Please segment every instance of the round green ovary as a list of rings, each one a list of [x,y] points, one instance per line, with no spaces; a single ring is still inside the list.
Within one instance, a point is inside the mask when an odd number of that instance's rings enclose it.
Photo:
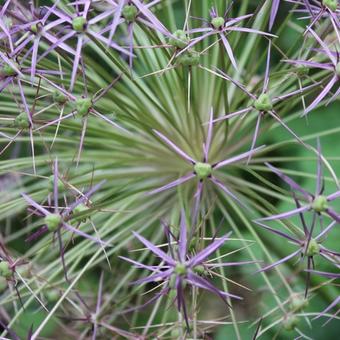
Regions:
[[[206,163],[201,163],[199,162],[195,164],[194,169],[194,170],[197,175],[199,179],[204,179],[211,175],[212,171],[212,168],[210,164]]]
[[[337,7],[337,0],[323,0],[322,2],[324,6],[325,6],[331,10],[332,11],[336,11]]]
[[[273,106],[270,97],[267,95],[269,94],[262,93],[254,103],[254,107],[259,111],[268,111],[272,110]]]
[[[76,102],[76,109],[78,113],[82,115],[86,115],[89,111],[92,106],[92,102],[91,98],[78,98]]]
[[[293,315],[289,315],[284,319],[282,323],[285,330],[290,331],[291,331],[296,327],[298,323],[298,319],[297,317]]]
[[[25,112],[21,112],[15,119],[14,121],[14,125],[19,128],[22,129],[24,129],[29,128],[30,124],[27,113]]]
[[[48,181],[48,190],[51,192],[55,191],[54,190],[54,175],[50,175],[52,176],[49,176]],[[65,188],[65,186],[63,182],[59,179],[58,180],[58,191],[60,192],[64,190]]]
[[[133,5],[127,5],[123,7],[122,12],[122,16],[129,22],[131,22],[135,20],[138,12],[138,9]]]
[[[68,98],[67,97],[67,96],[62,93],[58,91],[55,91],[53,94],[53,100],[55,103],[62,104],[66,102]]]
[[[59,226],[61,222],[61,216],[57,214],[51,214],[46,216],[45,215],[44,221],[49,231],[56,231]]]
[[[187,44],[189,40],[188,39],[184,31],[182,30],[178,30],[173,33],[173,37],[169,39],[169,44],[180,49],[184,48]]]
[[[319,213],[323,212],[327,210],[328,206],[327,198],[324,196],[317,196],[314,200],[312,204],[312,208],[317,212]]]
[[[174,271],[175,271],[176,274],[181,275],[185,275],[187,272],[186,267],[185,265],[181,263],[177,263]]]
[[[308,246],[306,253],[306,256],[311,257],[319,254],[320,250],[320,248],[316,240],[312,239],[311,239]]]
[[[178,60],[178,64],[185,66],[195,66],[199,64],[199,62],[200,56],[198,52],[192,51],[188,51],[179,56],[177,60]]]
[[[211,21],[212,26],[216,29],[218,29],[222,27],[224,25],[225,21],[223,17],[216,17],[215,19],[214,17]]]
[[[72,21],[72,28],[77,32],[81,32],[85,31],[87,23],[87,20],[83,17],[80,16],[75,18]]]
[[[8,261],[3,261],[1,262],[0,263],[0,277],[2,277],[7,279],[11,277],[12,275],[12,271],[10,267],[10,265]]]

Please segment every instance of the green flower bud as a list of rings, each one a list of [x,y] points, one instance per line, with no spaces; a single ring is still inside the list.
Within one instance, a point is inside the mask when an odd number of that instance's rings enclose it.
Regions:
[[[9,64],[4,64],[6,65],[3,65],[1,70],[1,74],[7,77],[9,77],[17,75],[17,71]],[[17,69],[21,69],[20,68],[19,64],[13,61],[12,62],[12,63]]]
[[[122,16],[129,22],[133,22],[136,18],[138,13],[138,9],[133,5],[125,5],[122,10]]]
[[[2,277],[6,279],[9,279],[12,275],[13,274],[8,261],[1,261],[0,264],[0,277]]]
[[[332,11],[336,11],[337,9],[337,0],[322,0],[322,4],[328,8]]]
[[[174,36],[169,39],[169,44],[180,49],[182,49],[188,44],[189,40],[187,36],[183,30],[177,30],[171,35]]]
[[[282,325],[283,323],[283,328],[288,331],[292,331],[297,326],[298,322],[298,318],[294,315],[287,315],[283,320]]]
[[[311,239],[308,245],[308,247],[306,252],[306,256],[307,256],[311,257],[319,254],[320,250],[320,248],[316,240],[315,239]]]
[[[289,305],[289,309],[294,312],[299,312],[303,309],[308,306],[308,300],[298,294],[294,294],[291,296],[291,300]]]
[[[74,31],[78,32],[82,32],[86,30],[87,22],[86,18],[85,18],[81,16],[77,16],[79,17],[75,17],[72,21],[72,27]]]
[[[198,52],[192,51],[186,51],[177,58],[178,64],[185,66],[197,66],[199,63],[200,55]]]
[[[317,212],[319,213],[323,212],[327,210],[328,206],[327,198],[324,196],[321,195],[316,197],[315,198],[312,204],[312,208]]]
[[[54,190],[54,175],[50,175],[52,176],[49,176],[48,181],[48,188],[49,192],[53,192]],[[57,183],[58,188],[58,192],[61,192],[65,190],[65,186],[63,182],[58,178],[58,185]]]
[[[219,29],[223,27],[225,23],[225,19],[222,17],[216,17],[211,20],[211,24],[215,29]]]
[[[52,303],[58,301],[60,297],[60,295],[57,289],[51,288],[53,289],[51,289],[47,291],[46,291],[45,295],[48,302]]]
[[[1,276],[0,277],[0,294],[4,292],[6,290],[8,286],[6,278],[5,278]]]
[[[185,265],[181,263],[177,263],[174,271],[175,271],[176,274],[181,275],[185,275],[187,272],[186,266]]]
[[[258,98],[258,99],[254,101],[254,107],[259,111],[267,111],[272,110],[273,106],[270,98],[268,94],[264,93],[262,93]]]
[[[53,94],[53,101],[58,104],[64,104],[68,99],[68,97],[66,95],[59,91],[54,91]]]
[[[83,115],[83,116],[87,114],[92,106],[92,99],[90,98],[78,98],[76,101],[76,109],[79,114]]]
[[[74,208],[73,213],[75,214],[79,214],[83,213],[83,212],[88,210],[87,206],[83,204],[80,204]],[[81,222],[85,222],[86,221],[86,217],[81,217]]]
[[[195,267],[194,268],[194,272],[200,275],[204,275],[206,271],[205,270],[204,266],[203,265],[199,265]]]
[[[26,112],[22,112],[15,118],[14,122],[14,126],[15,126],[21,129],[26,129],[30,127],[30,122],[28,116]]]
[[[212,168],[210,164],[206,163],[197,162],[194,166],[194,170],[197,175],[199,179],[204,179],[211,175],[212,171]]]
[[[62,220],[60,215],[56,214],[50,214],[46,216],[45,215],[44,221],[49,231],[56,231],[56,230],[59,226]]]
[[[39,30],[39,23],[37,23],[32,25],[31,25],[30,29],[33,33],[37,34]]]

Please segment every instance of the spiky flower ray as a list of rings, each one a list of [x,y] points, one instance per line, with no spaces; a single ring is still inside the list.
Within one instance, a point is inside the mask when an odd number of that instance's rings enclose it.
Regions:
[[[107,87],[115,77],[122,73],[122,78],[98,102],[97,112],[129,130],[130,134],[112,128],[104,121],[89,116],[82,154],[78,167],[75,166],[82,124],[77,115],[60,120],[62,101],[56,103],[53,94],[55,89],[44,77],[68,90],[74,67],[71,55],[56,48],[38,62],[39,69],[62,70],[62,75],[41,77],[41,90],[35,95],[39,77],[37,73],[32,87],[29,73],[25,76],[24,93],[29,108],[36,100],[36,116],[33,120],[36,130],[48,122],[57,122],[34,132],[34,139],[38,146],[36,157],[37,175],[32,177],[31,158],[15,152],[15,145],[22,148],[27,144],[27,137],[22,136],[4,152],[0,167],[5,176],[18,176],[24,188],[16,184],[7,201],[1,201],[1,216],[11,218],[26,207],[19,194],[25,191],[41,204],[51,194],[46,183],[51,173],[50,164],[57,155],[67,187],[66,204],[60,196],[60,207],[65,206],[93,183],[108,180],[88,208],[85,216],[91,217],[80,227],[98,238],[91,221],[102,238],[113,246],[104,250],[100,247],[80,238],[70,241],[68,233],[62,235],[66,247],[65,256],[71,288],[65,288],[58,248],[52,246],[50,234],[35,241],[25,255],[34,266],[33,276],[28,283],[36,292],[44,297],[50,288],[58,287],[60,295],[43,322],[35,327],[33,334],[37,337],[52,317],[62,314],[76,318],[84,307],[75,292],[83,296],[87,304],[96,304],[96,288],[89,294],[84,293],[82,285],[88,275],[96,275],[96,285],[99,284],[100,267],[104,272],[103,298],[99,314],[97,335],[111,336],[137,332],[149,336],[168,334],[175,328],[178,335],[184,332],[182,319],[174,321],[173,314],[157,304],[149,307],[152,312],[143,329],[133,328],[139,323],[141,312],[137,311],[127,320],[122,318],[121,313],[132,305],[142,304],[145,300],[142,294],[151,288],[130,287],[126,283],[142,278],[140,271],[117,262],[117,255],[127,256],[127,251],[137,247],[133,240],[132,230],[156,244],[164,243],[163,232],[158,220],[165,217],[173,228],[178,225],[180,208],[184,208],[188,216],[198,183],[188,183],[175,190],[165,192],[155,196],[145,196],[147,192],[179,177],[191,168],[153,133],[152,129],[159,131],[196,160],[202,160],[202,145],[207,139],[207,123],[212,106],[215,118],[239,110],[249,105],[246,96],[232,84],[207,71],[219,69],[257,93],[261,90],[265,73],[258,68],[266,56],[266,47],[257,48],[264,39],[254,34],[240,34],[232,31],[227,36],[240,72],[235,72],[226,54],[222,65],[219,45],[208,39],[194,47],[194,52],[201,51],[198,64],[184,66],[174,59],[177,68],[141,79],[144,75],[166,68],[176,49],[162,33],[136,25],[134,33],[134,62],[131,72],[129,62],[104,43],[89,40],[82,52],[84,67],[79,67],[72,95],[83,94],[86,87],[91,95]],[[276,247],[250,221],[250,217],[223,191],[217,191],[208,186],[204,188],[203,197],[198,206],[199,213],[197,229],[198,233],[192,240],[192,246],[198,253],[214,234],[222,212],[226,219],[217,234],[222,235],[231,227],[248,255],[243,258],[234,252],[232,261],[257,260],[256,251],[264,251],[270,264],[279,256],[286,257],[289,253]],[[225,185],[230,185],[242,202],[264,216],[278,212],[267,197],[289,199],[288,194],[274,191],[262,163],[276,157],[283,160],[272,150],[287,150],[293,142],[289,139],[280,144],[271,142],[259,155],[254,154],[247,167],[241,164],[219,170],[219,179]],[[209,156],[213,163],[248,151],[254,132],[254,114],[244,118],[215,125]],[[296,291],[303,294],[304,275],[293,275],[294,282],[287,280],[288,264],[274,270],[276,276],[263,272],[253,279],[241,272],[245,285],[254,289],[255,295],[263,288],[280,313],[278,320],[293,321],[286,316],[288,310],[283,302]],[[188,22],[174,22],[172,5],[161,2],[152,7],[152,12],[170,32],[193,29],[202,25],[189,17],[209,17],[210,5],[191,2],[190,13],[186,13],[184,2],[178,1],[173,5],[181,9]],[[286,76],[296,67],[274,61],[270,76],[271,85],[278,96],[298,90],[297,77]],[[11,136],[18,132],[11,123],[18,112],[7,90],[1,96],[1,138],[6,139],[3,134]],[[296,97],[278,104],[276,109],[280,117],[293,128],[301,109],[301,96],[298,92]],[[194,293],[189,305],[193,328],[197,336],[204,334],[200,316],[210,318],[203,315],[204,295]],[[302,80],[302,87],[314,85],[305,100],[313,100],[326,84],[326,78],[318,70]],[[10,223],[9,232],[5,233],[6,246],[12,248],[11,241],[24,238],[37,227],[28,220],[19,231]],[[260,14],[242,23],[243,27],[266,31],[269,23],[262,18],[270,15],[270,4]],[[230,322],[236,338],[243,328],[236,301],[231,301]],[[215,269],[218,278],[217,283],[225,292],[235,288],[229,280],[229,269],[222,266]],[[272,136],[285,130],[272,122],[264,122],[258,137]],[[125,49],[130,44],[120,39],[127,34],[121,26],[111,38]],[[231,17],[238,17],[254,11],[245,2],[241,12],[237,6],[232,7]],[[157,265],[148,256],[147,250],[140,250],[135,259],[150,266]],[[26,308],[35,305],[24,286],[18,286]],[[97,1],[93,1],[89,13],[90,19],[105,11]],[[78,1],[70,7],[68,1],[60,1],[59,9],[71,13],[78,3],[81,11],[82,2]],[[7,309],[15,295],[7,290],[1,303]],[[300,47],[282,59],[296,60],[301,59]],[[271,317],[263,320],[258,335],[277,319]],[[19,307],[12,319],[10,327],[18,322],[23,312]],[[107,21],[98,21],[98,29],[110,26],[113,18],[108,16]],[[67,325],[73,330],[85,330],[90,324]],[[217,1],[218,13],[222,13],[226,3]],[[218,256],[223,256],[234,248],[222,248]],[[279,14],[272,33],[276,35],[280,20]],[[275,39],[271,53],[280,53]],[[12,86],[11,90],[21,99],[17,86]],[[298,40],[302,46],[304,39],[312,40],[312,35]],[[249,238],[257,242],[251,246],[246,242]],[[211,325],[217,328],[217,318],[213,318]],[[109,40],[110,29],[102,33]],[[152,327],[157,324],[162,324],[161,331]],[[263,307],[260,312],[265,315],[269,308]],[[330,293],[325,289],[325,296],[331,301]],[[60,121],[59,131],[55,139],[55,131]],[[75,49],[72,39],[67,45]],[[66,32],[60,27],[60,38]],[[326,38],[313,26],[322,39]],[[316,140],[307,137],[306,143]],[[249,48],[255,53],[247,54]],[[310,117],[318,114],[312,111]],[[254,273],[256,264],[251,266]]]

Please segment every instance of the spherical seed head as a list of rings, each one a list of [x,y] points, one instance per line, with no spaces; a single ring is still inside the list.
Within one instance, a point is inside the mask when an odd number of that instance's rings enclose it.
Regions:
[[[61,222],[61,216],[57,214],[50,214],[46,216],[45,215],[44,221],[49,231],[56,231],[59,226]]]
[[[212,171],[212,167],[210,164],[206,163],[203,163],[199,162],[194,165],[194,170],[199,179],[204,179],[211,175]]]
[[[78,113],[82,115],[86,115],[89,111],[92,106],[92,99],[90,98],[80,98],[76,100],[76,109]]]
[[[315,198],[312,204],[312,207],[316,212],[321,213],[327,210],[328,206],[327,197],[321,195],[316,197]]]
[[[8,261],[1,261],[0,264],[0,277],[2,277],[6,279],[10,278],[12,275],[12,269],[11,271],[10,265]]]
[[[284,318],[282,324],[283,324],[283,328],[288,331],[292,331],[297,326],[298,322],[298,318],[294,315],[288,315],[288,316]]]
[[[19,128],[22,129],[26,129],[30,127],[30,122],[28,116],[26,112],[21,112],[15,119],[14,121],[14,125]]]
[[[219,29],[222,28],[222,27],[225,23],[225,19],[222,17],[216,17],[211,20],[211,24],[215,29]]]
[[[87,22],[86,18],[85,18],[81,16],[77,16],[79,17],[75,17],[72,21],[72,27],[74,31],[78,32],[82,32],[86,30]]]
[[[125,5],[122,10],[122,16],[129,22],[133,22],[136,18],[138,13],[138,9],[133,5]]]
[[[187,36],[183,30],[177,30],[171,35],[174,36],[169,39],[169,44],[180,49],[182,49],[188,44],[189,40]]]
[[[48,181],[48,188],[49,192],[53,192],[54,190],[54,175],[50,175],[52,176],[49,176]],[[58,180],[58,191],[60,192],[65,190],[65,186],[63,182],[59,179]]]
[[[1,276],[0,277],[0,294],[4,292],[7,288],[8,284],[7,286],[7,282],[6,278],[5,278]]]
[[[185,265],[181,263],[177,263],[174,271],[175,271],[176,274],[181,275],[185,275],[187,272],[186,266]]]
[[[291,300],[289,306],[290,310],[294,312],[299,312],[303,309],[308,306],[308,300],[298,294],[294,294],[291,296]]]
[[[340,62],[338,62],[336,66],[336,73],[339,78],[340,78]]]
[[[264,93],[262,93],[254,102],[254,107],[259,111],[268,111],[272,110],[273,106],[270,98],[268,94]]]
[[[320,250],[320,249],[319,245],[315,239],[311,239],[308,246],[306,253],[306,256],[311,257],[319,254]]]
[[[198,52],[192,51],[187,51],[179,56],[177,60],[178,60],[178,64],[182,65],[183,66],[197,66],[199,63],[200,55]]]
[[[54,91],[53,94],[53,101],[58,104],[64,104],[68,99],[68,97],[66,95],[59,91]]]
[[[6,77],[9,77],[17,75],[17,71],[9,64],[6,64],[2,66],[1,73],[3,75]],[[12,62],[13,66],[14,64],[17,69],[20,69],[20,67],[18,63],[14,62]]]
[[[194,272],[200,275],[203,275],[205,273],[205,269],[203,265],[196,265],[198,266],[194,267]]]
[[[324,6],[328,8],[332,11],[336,11],[337,9],[337,0],[323,0],[322,3]]]

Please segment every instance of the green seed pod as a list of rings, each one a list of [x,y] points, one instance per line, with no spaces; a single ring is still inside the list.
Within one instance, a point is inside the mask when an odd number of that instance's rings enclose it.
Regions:
[[[294,330],[298,323],[298,318],[294,315],[289,314],[284,318],[282,323],[283,327],[286,331],[290,331]]]
[[[8,77],[17,75],[17,71],[9,64],[4,64],[0,72],[2,76]],[[20,68],[19,64],[13,61],[12,62],[12,63],[17,69],[21,69]]]
[[[219,29],[223,27],[225,23],[225,19],[222,17],[216,17],[211,20],[211,24],[215,29]]]
[[[26,112],[22,112],[15,118],[14,122],[14,126],[21,129],[26,129],[30,127],[30,122],[28,116]]]
[[[194,272],[200,275],[204,275],[206,271],[203,265],[199,265],[195,267],[194,268]]]
[[[84,32],[86,30],[87,22],[86,18],[82,17],[83,16],[78,16],[72,20],[72,27],[74,31],[79,32]]]
[[[66,95],[59,91],[54,91],[53,94],[53,101],[58,104],[63,104],[67,102],[68,98]]]
[[[298,294],[293,294],[291,297],[290,301],[289,308],[291,311],[296,313],[301,311],[303,309],[308,306],[308,300]]]
[[[199,63],[200,55],[198,52],[192,51],[186,51],[186,52],[182,54],[177,58],[178,64],[182,65],[183,66],[197,66]]]
[[[60,215],[56,214],[50,214],[46,216],[45,215],[44,221],[49,231],[53,232],[54,231],[58,228],[62,220]]]
[[[337,0],[322,0],[322,4],[328,8],[332,11],[336,11],[337,9]]]
[[[177,263],[174,271],[175,271],[176,274],[181,275],[185,275],[187,272],[186,266],[185,265],[181,263]]]
[[[31,25],[30,29],[33,33],[37,34],[35,33],[38,33],[39,28],[39,24],[37,23],[32,25]]]
[[[312,204],[312,207],[316,212],[321,213],[327,210],[328,206],[327,198],[324,196],[320,195],[315,198]]]
[[[74,208],[73,213],[75,214],[79,214],[83,213],[83,212],[88,210],[87,206],[83,204],[80,204]],[[81,217],[81,222],[85,222],[87,218],[88,217]]]
[[[320,247],[315,239],[311,239],[308,245],[307,251],[306,252],[306,256],[312,257],[313,256],[318,255],[320,251]]]
[[[188,44],[189,40],[187,36],[183,30],[177,30],[171,35],[174,36],[169,39],[169,44],[180,49],[182,49]]]
[[[132,22],[135,21],[136,18],[138,13],[138,9],[133,5],[125,5],[122,10],[122,15],[128,22]]]
[[[211,175],[212,171],[212,167],[210,164],[206,163],[197,162],[194,166],[194,170],[197,175],[199,179],[204,179]]]
[[[52,175],[48,177],[48,188],[49,192],[53,192],[54,190],[54,175]],[[63,182],[59,179],[58,180],[58,191],[61,192],[65,190],[65,186]]]
[[[78,113],[84,116],[87,114],[92,106],[92,99],[90,98],[78,98],[76,101],[76,109]]]
[[[60,295],[57,289],[52,288],[52,289],[49,290],[45,292],[45,296],[48,302],[52,303],[58,301],[60,297]]]
[[[5,278],[1,276],[0,277],[0,294],[4,292],[6,290],[8,286],[6,278]]]
[[[9,279],[12,275],[13,274],[12,270],[8,261],[1,261],[0,264],[0,277],[2,277],[6,279]]]
[[[264,93],[262,93],[258,98],[258,99],[254,101],[254,107],[259,111],[268,111],[272,110],[273,106],[270,98],[268,94]]]

